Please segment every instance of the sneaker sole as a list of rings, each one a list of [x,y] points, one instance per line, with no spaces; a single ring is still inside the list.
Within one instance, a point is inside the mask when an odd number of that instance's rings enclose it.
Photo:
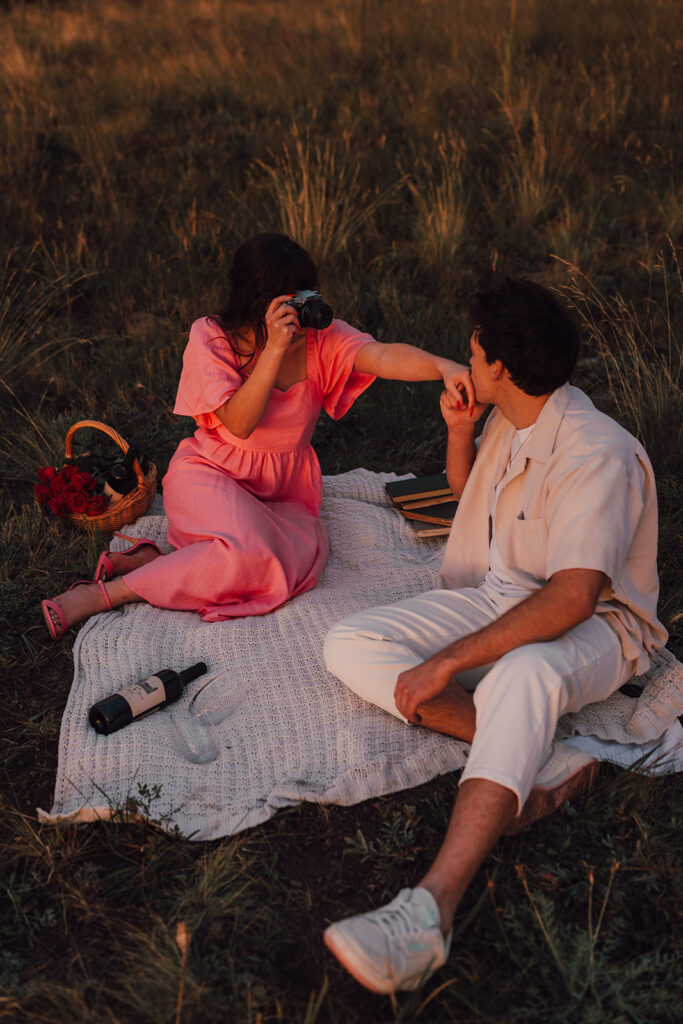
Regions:
[[[599,772],[600,765],[597,760],[593,760],[581,766],[578,770],[555,787],[534,787],[525,803],[520,816],[504,831],[504,835],[513,835],[536,821],[552,814],[567,800],[579,795],[591,787]]]
[[[377,994],[389,994],[395,990],[391,983],[381,976],[365,973],[358,965],[358,959],[352,947],[335,933],[331,926],[323,934],[324,943],[328,949],[355,980],[369,990]]]

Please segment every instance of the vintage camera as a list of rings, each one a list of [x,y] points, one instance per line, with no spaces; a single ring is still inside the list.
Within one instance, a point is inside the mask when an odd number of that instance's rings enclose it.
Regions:
[[[301,328],[308,327],[320,330],[329,326],[333,318],[331,307],[324,302],[319,292],[310,290],[296,291],[293,298],[287,300],[286,304],[292,307],[298,314]]]

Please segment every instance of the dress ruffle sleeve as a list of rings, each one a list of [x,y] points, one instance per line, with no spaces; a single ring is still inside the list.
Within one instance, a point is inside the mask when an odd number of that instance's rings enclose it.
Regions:
[[[337,419],[344,415],[355,401],[370,385],[375,379],[374,375],[357,373],[353,369],[354,360],[358,351],[365,345],[375,340],[371,335],[359,331],[343,321],[334,319],[328,328],[314,332],[314,364],[323,392],[323,408],[332,418]]]
[[[193,322],[183,358],[183,365],[174,408],[174,414],[193,417],[201,427],[215,427],[221,423],[214,412],[239,389],[243,382],[237,366],[237,357],[221,328],[208,316]]]

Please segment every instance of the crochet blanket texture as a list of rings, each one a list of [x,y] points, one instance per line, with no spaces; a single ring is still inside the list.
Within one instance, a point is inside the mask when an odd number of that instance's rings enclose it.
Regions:
[[[390,507],[383,484],[396,475],[358,470],[324,479],[322,515],[330,537],[331,557],[317,588],[267,615],[209,624],[197,615],[136,604],[92,617],[79,631],[74,650],[75,675],[62,722],[54,803],[51,813],[38,810],[42,822],[89,821],[132,810],[198,841],[236,833],[267,820],[280,808],[302,801],[349,804],[411,787],[464,766],[468,745],[404,723],[360,700],[326,670],[322,657],[323,638],[331,624],[353,611],[410,597],[437,586],[444,539],[418,540],[404,518]],[[585,733],[621,743],[642,743],[662,736],[683,711],[683,666],[664,650],[650,672],[636,681],[643,689],[638,700],[621,693],[561,720],[558,735]],[[181,669],[205,660],[209,673],[189,684],[178,702],[111,735],[98,735],[88,724],[88,709],[96,701],[163,668]],[[150,513],[125,530],[128,535],[150,538],[166,551],[166,525],[159,495]],[[129,544],[115,537],[111,548],[123,551]]]

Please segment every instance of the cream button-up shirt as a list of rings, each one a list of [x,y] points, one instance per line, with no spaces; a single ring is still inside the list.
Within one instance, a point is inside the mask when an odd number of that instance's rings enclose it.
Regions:
[[[609,577],[599,597],[596,613],[605,615],[620,638],[625,659],[634,662],[634,672],[641,673],[648,669],[652,652],[666,643],[667,633],[656,615],[659,586],[656,563],[658,526],[655,484],[651,464],[641,444],[615,421],[597,410],[584,392],[567,384],[554,391],[541,411],[525,450],[508,466],[515,427],[495,408],[484,426],[480,447],[459,503],[441,567],[442,586],[451,589],[478,586],[488,573],[492,514],[496,484],[503,481],[495,508],[495,535],[499,552],[512,580],[531,592],[541,587],[559,570],[579,568],[599,570]]]

